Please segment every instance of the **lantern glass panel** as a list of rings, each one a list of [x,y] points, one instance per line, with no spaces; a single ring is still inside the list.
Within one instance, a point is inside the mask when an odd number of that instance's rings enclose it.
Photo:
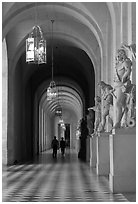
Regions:
[[[34,38],[28,38],[26,41],[26,62],[30,62],[34,61]]]
[[[32,33],[30,35],[26,41],[26,62],[30,63],[34,63],[41,64],[46,63],[46,40],[44,40],[42,33],[42,32],[39,26],[35,26],[33,29]]]
[[[51,87],[49,86],[47,90],[47,100],[51,100],[57,97],[57,92],[56,87]]]

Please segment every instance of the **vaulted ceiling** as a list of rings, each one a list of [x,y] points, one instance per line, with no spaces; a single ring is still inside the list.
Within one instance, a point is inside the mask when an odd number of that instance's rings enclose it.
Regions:
[[[47,83],[47,86],[51,79],[51,45],[52,29],[51,20],[54,19],[53,34],[54,56],[54,78],[57,84],[59,84],[65,90],[62,99],[69,109],[73,109],[73,101],[68,100],[67,87],[76,88],[76,93],[78,92],[87,109],[90,106],[94,105],[95,89],[95,75],[100,72],[97,65],[101,60],[102,47],[104,43],[102,33],[105,29],[103,22],[108,21],[110,24],[110,14],[108,4],[103,2],[50,2],[42,2],[38,3],[32,2],[4,2],[2,10],[3,36],[6,39],[9,61],[11,60],[10,69],[13,69],[13,74],[19,65],[22,70],[23,82],[25,84],[31,84],[34,96],[39,90],[41,93],[41,97],[46,89],[46,87],[41,84]],[[42,30],[47,43],[47,64],[41,65],[26,64],[25,59],[25,40],[35,24],[38,24]],[[38,87],[44,87],[41,89]],[[68,82],[67,84],[63,82]],[[75,109],[76,105],[74,105]]]

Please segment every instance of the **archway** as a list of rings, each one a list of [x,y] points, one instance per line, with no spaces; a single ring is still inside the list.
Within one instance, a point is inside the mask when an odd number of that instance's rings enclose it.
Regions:
[[[101,78],[101,68],[103,73],[104,71],[106,63],[104,52],[104,29],[102,29],[101,23],[96,16],[96,13],[91,14],[88,4],[80,3],[78,5],[66,3],[60,4],[48,3],[39,3],[38,8],[39,23],[42,27],[47,38],[48,52],[51,50],[51,37],[50,16],[46,16],[49,18],[44,25],[46,17],[42,11],[45,9],[49,10],[49,14],[53,12],[53,8],[55,8],[55,14],[60,17],[56,24],[54,32],[55,37],[54,40],[54,45],[56,65],[59,64],[59,66],[55,68],[55,76],[61,75],[63,77],[67,76],[69,80],[72,79],[82,86],[83,91],[85,94],[86,103],[85,110],[86,111],[88,107],[94,105],[95,85]],[[4,19],[3,24],[3,37],[6,36],[6,40],[8,47],[8,53],[9,61],[8,59],[9,79],[9,96],[8,100],[10,105],[8,109],[8,150],[13,149],[18,146],[17,151],[14,153],[9,151],[9,163],[12,163],[17,155],[20,155],[20,160],[29,159],[28,155],[32,156],[34,151],[33,148],[33,138],[34,132],[33,128],[34,98],[37,88],[45,81],[50,80],[51,69],[50,68],[50,60],[46,66],[47,67],[41,66],[41,67],[25,64],[25,39],[33,24],[33,9],[36,7],[34,3],[15,4],[11,4],[3,14]],[[106,3],[102,5],[103,17],[105,13],[105,18],[109,19],[109,27],[110,25],[110,20],[107,6]],[[66,24],[66,21],[61,21],[62,17],[64,19],[68,19],[69,24]],[[92,9],[97,8],[98,4],[94,3]],[[32,13],[32,17],[28,18],[29,14]],[[18,154],[22,149],[24,153]],[[48,59],[50,59],[50,53],[48,53]],[[23,150],[24,146],[26,146],[27,150]],[[7,11],[10,11],[7,16]],[[13,29],[12,25],[15,25]],[[45,25],[47,26],[45,31]],[[56,60],[60,58],[60,61]],[[68,62],[68,66],[65,62]],[[84,30],[86,31],[84,35]],[[62,68],[60,68],[62,63]],[[109,41],[111,41],[110,37]],[[63,68],[67,67],[67,69]]]

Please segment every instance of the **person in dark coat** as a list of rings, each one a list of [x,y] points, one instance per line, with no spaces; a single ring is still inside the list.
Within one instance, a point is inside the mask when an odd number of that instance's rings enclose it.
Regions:
[[[84,118],[82,118],[80,126],[81,135],[80,138],[80,149],[78,154],[78,158],[79,158],[84,161],[86,161],[86,141],[87,137],[89,134],[87,126],[87,121],[86,117]]]
[[[65,148],[66,146],[64,138],[62,136],[60,143],[61,153],[63,157],[65,153]]]
[[[51,145],[53,149],[53,158],[57,158],[57,151],[59,148],[59,143],[57,139],[56,140],[56,136],[55,135],[53,141],[52,139],[52,144]]]

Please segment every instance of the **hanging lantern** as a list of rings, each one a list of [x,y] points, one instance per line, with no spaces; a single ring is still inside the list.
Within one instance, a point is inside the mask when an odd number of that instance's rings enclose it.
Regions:
[[[61,128],[65,130],[66,128],[64,123],[61,123]]]
[[[58,106],[55,110],[55,115],[58,116],[62,116],[62,108],[59,104]]]
[[[47,100],[51,100],[57,97],[57,90],[56,85],[54,81],[51,81],[49,87],[47,89]]]
[[[60,117],[59,122],[61,124],[65,123],[64,122],[62,118],[63,117]]]
[[[61,128],[65,130],[66,128],[64,122],[64,121],[61,117],[59,121]]]
[[[56,98],[58,94],[57,93],[57,89],[56,84],[53,79],[53,68],[54,70],[53,63],[53,26],[54,20],[51,20],[52,24],[52,81],[50,83],[49,87],[47,89],[47,100],[51,100],[55,98],[55,96]]]
[[[29,63],[41,64],[46,63],[46,40],[44,40],[43,35],[43,34],[40,27],[38,25],[33,27],[33,31],[29,34],[29,36],[26,40],[26,62]]]

